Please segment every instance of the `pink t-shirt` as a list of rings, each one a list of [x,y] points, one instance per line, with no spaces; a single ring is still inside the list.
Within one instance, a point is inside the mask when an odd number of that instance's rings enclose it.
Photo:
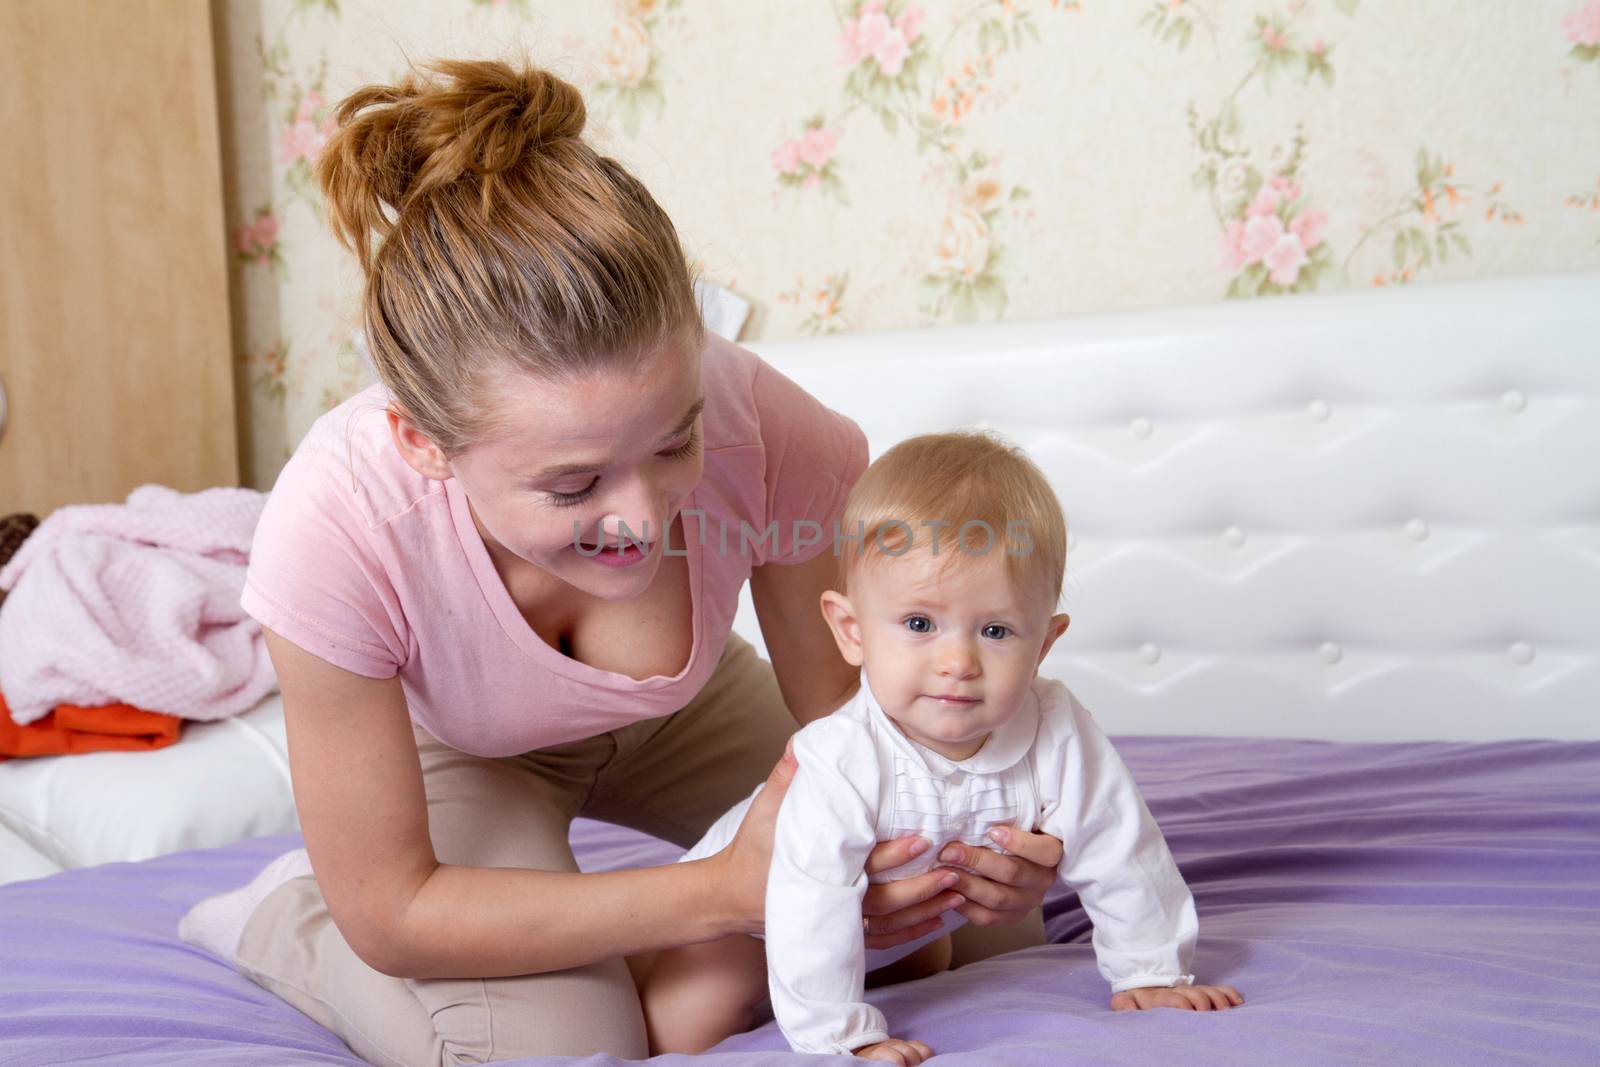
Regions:
[[[459,483],[427,479],[409,468],[392,444],[385,418],[386,390],[374,385],[318,419],[278,477],[255,534],[241,606],[264,626],[336,666],[373,678],[400,676],[412,719],[444,743],[477,756],[506,756],[589,737],[647,718],[670,714],[687,704],[711,676],[730,632],[742,584],[762,562],[801,563],[827,550],[846,494],[867,464],[866,439],[855,422],[832,411],[746,350],[711,334],[702,359],[704,474],[684,505],[684,538],[693,604],[693,647],[681,673],[640,680],[585,665],[548,646],[527,623],[502,582],[476,529]],[[812,545],[813,531],[799,520],[812,520],[825,532]],[[766,534],[776,521],[777,544]]]

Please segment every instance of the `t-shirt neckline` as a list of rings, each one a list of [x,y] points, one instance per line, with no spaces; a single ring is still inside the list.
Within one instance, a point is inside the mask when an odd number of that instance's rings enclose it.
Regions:
[[[629,689],[641,691],[667,687],[683,680],[692,672],[702,652],[702,612],[703,544],[684,535],[689,571],[692,629],[691,651],[682,669],[675,676],[655,675],[642,679],[596,667],[564,654],[548,645],[529,624],[507,590],[472,519],[470,506],[457,479],[449,478],[444,483],[455,532],[487,604],[510,640],[526,653],[541,660],[557,673],[610,690]],[[693,509],[696,494],[692,491],[683,507]],[[684,530],[680,510],[679,529]]]

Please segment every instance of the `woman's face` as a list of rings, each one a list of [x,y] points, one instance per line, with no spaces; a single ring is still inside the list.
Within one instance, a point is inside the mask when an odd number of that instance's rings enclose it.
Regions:
[[[507,374],[498,391],[498,429],[492,436],[460,453],[449,465],[472,506],[479,529],[492,553],[498,547],[585,593],[608,600],[633,598],[646,591],[661,563],[664,537],[703,470],[699,350],[662,349],[644,358],[636,368],[600,371],[568,381],[554,381],[525,374]],[[675,552],[684,550],[683,539],[672,540]]]

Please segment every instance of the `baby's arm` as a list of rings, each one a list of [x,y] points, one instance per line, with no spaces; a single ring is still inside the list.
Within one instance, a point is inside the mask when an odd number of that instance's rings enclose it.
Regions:
[[[1100,971],[1113,987],[1113,1008],[1232,1006],[1231,997],[1211,993],[1221,989],[1238,996],[1230,987],[1195,986],[1190,969],[1198,928],[1194,903],[1162,835],[1119,755],[1091,716],[1059,682],[1049,682],[1042,695],[1039,749],[1041,788],[1060,794],[1047,800],[1040,828],[1064,841],[1065,855],[1060,870],[1063,881],[1076,889],[1094,925],[1093,941]]]
[[[800,1052],[845,1054],[891,1040],[884,1015],[864,1001],[865,959],[861,907],[868,881],[863,867],[876,841],[876,812],[882,773],[869,735],[857,723],[830,717],[812,723],[795,736],[795,753],[799,766],[778,816],[766,901],[768,981],[775,1017],[792,1048]]]

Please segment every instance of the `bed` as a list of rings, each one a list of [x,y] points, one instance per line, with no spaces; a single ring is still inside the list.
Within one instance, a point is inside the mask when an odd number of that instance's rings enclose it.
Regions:
[[[1572,1063],[1600,1061],[1600,715],[1600,357],[1600,274],[1573,274],[1065,320],[807,340],[752,347],[816,395],[860,420],[876,453],[909,432],[988,424],[1030,449],[1058,487],[1073,528],[1066,605],[1075,623],[1045,668],[1068,682],[1118,742],[1195,893],[1202,926],[1197,971],[1246,993],[1246,1008],[1218,1015],[1110,1012],[1073,896],[1057,892],[1047,902],[1049,945],[871,996],[953,1063],[1255,1063]],[[129,863],[101,863],[0,886],[0,1063],[352,1063],[354,1056],[326,1031],[174,936],[176,920],[198,898],[243,882],[268,858],[296,843],[282,794],[251,810],[261,837]],[[672,848],[618,828],[582,822],[573,837],[586,869],[669,861]],[[261,737],[224,757],[243,772],[282,775],[271,707],[256,712]],[[719,1046],[717,1062],[792,1062],[770,1023]],[[117,797],[86,786],[73,802],[113,811]],[[735,627],[760,645],[748,602]],[[0,857],[8,828],[0,795]]]

